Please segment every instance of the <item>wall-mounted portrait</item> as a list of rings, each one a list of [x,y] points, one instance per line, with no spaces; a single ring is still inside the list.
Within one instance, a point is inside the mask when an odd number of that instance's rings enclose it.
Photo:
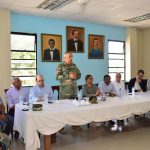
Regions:
[[[97,35],[89,34],[89,39],[88,54],[88,58],[91,59],[104,59],[104,36],[102,35]]]
[[[61,35],[45,34],[41,34],[42,45],[41,45],[42,61],[47,62],[60,62],[62,57],[62,37]]]
[[[67,51],[69,51],[77,53],[83,53],[84,51],[84,28],[82,27],[77,27],[67,26],[66,29],[66,42],[67,46],[65,47],[67,47]]]

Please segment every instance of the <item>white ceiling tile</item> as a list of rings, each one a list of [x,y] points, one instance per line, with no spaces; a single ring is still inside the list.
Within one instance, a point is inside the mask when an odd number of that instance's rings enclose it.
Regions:
[[[86,5],[82,5],[75,1],[67,6],[56,11],[43,10],[35,8],[45,0],[0,0],[0,9],[6,9],[17,12],[34,15],[40,16],[44,16],[52,18],[68,19],[78,21],[90,22],[95,23],[103,23],[122,26],[133,26],[146,27],[150,24],[150,20],[140,22],[135,24],[130,23],[123,21],[123,20],[127,19],[147,13],[150,13],[150,0],[133,0],[135,1],[129,0],[89,0],[89,1]]]

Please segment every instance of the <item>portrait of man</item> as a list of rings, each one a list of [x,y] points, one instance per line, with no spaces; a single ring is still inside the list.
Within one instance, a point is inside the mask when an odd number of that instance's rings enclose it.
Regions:
[[[67,51],[76,52],[84,52],[84,28],[78,27],[71,27],[67,26]]]
[[[89,35],[89,50],[88,55],[89,59],[103,59],[104,57],[104,36],[98,35]]]
[[[61,61],[61,55],[62,47],[61,49],[62,45],[61,36],[59,35],[54,35],[42,34],[42,60],[45,61],[56,62]]]

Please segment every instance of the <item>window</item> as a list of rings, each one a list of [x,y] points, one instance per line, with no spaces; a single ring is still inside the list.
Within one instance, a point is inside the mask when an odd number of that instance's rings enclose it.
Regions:
[[[19,33],[13,32],[11,34],[11,75],[12,77],[17,76],[22,80],[22,86],[33,86],[35,83],[35,78],[37,70],[36,59],[37,59],[36,52],[36,44],[37,38],[36,34],[23,33]]]
[[[120,72],[122,76],[122,80],[125,80],[125,42],[123,41],[117,41],[109,40],[108,43],[108,61],[109,67],[108,65],[109,71],[109,75],[110,75],[112,80],[116,79],[115,78],[115,74],[118,72]]]

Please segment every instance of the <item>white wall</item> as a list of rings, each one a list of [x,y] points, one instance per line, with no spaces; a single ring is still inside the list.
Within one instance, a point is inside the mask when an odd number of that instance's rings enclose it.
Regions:
[[[4,89],[9,88],[10,86],[11,75],[10,70],[11,59],[10,52],[10,12],[6,10],[0,10],[0,95],[2,98],[5,104],[5,96]]]
[[[143,42],[141,50],[142,55],[139,55],[139,57],[143,57],[143,63],[145,74],[145,78],[146,78],[150,79],[150,28],[148,29],[144,29],[143,32],[143,37],[142,35],[141,40],[143,40]]]
[[[126,44],[126,80],[130,80],[130,78],[134,77],[136,75],[138,67],[138,47],[137,42],[138,44],[137,35],[137,28],[129,28],[127,29]]]
[[[126,44],[126,70],[127,68],[126,74],[127,80],[128,80],[136,75],[138,70],[141,69],[143,69],[145,71],[145,75],[144,78],[146,78],[150,79],[150,66],[149,68],[150,60],[150,28],[148,29],[141,29],[133,28],[129,28],[127,29]]]

